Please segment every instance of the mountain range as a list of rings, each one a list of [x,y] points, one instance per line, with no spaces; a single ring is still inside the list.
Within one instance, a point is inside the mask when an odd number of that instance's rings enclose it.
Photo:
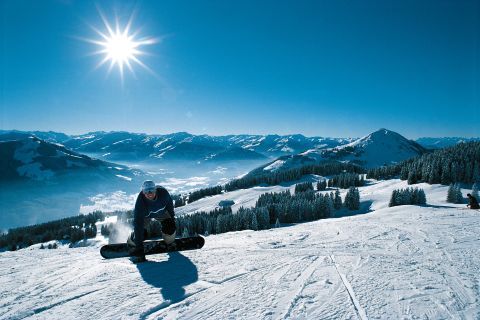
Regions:
[[[133,170],[125,166],[115,164],[92,158],[88,156],[72,151],[62,145],[56,143],[48,142],[32,135],[18,135],[16,140],[12,140],[0,141],[0,173],[1,177],[0,181],[13,180],[48,180],[65,175],[78,174],[84,175],[90,173],[97,177],[101,177],[105,179],[112,178],[118,178],[126,180],[131,180],[138,171]]]
[[[170,160],[204,161],[205,162],[229,160],[258,160],[277,157],[283,155],[301,152],[311,148],[333,147],[352,142],[353,138],[334,138],[306,137],[300,134],[283,136],[275,135],[231,135],[223,136],[193,135],[185,132],[181,132],[163,135],[149,135],[141,133],[133,133],[120,131],[110,132],[92,132],[80,135],[67,135],[62,133],[31,131],[26,132],[11,130],[2,130],[0,134],[0,140],[15,139],[32,135],[49,142],[62,144],[69,149],[105,160],[118,161],[147,161]]]

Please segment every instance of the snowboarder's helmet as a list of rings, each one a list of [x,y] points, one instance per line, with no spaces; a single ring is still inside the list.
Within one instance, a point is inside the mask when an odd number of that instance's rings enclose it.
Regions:
[[[151,180],[148,180],[144,181],[142,186],[142,190],[144,193],[153,192],[155,191],[156,187],[155,183]]]

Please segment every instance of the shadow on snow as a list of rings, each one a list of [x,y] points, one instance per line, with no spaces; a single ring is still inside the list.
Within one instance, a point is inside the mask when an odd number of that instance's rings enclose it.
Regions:
[[[185,292],[184,287],[198,280],[198,271],[196,266],[185,256],[178,252],[168,253],[168,260],[159,262],[155,261],[151,261],[144,263],[137,264],[137,267],[144,281],[154,287],[160,288],[164,300],[168,300],[172,303],[180,301],[184,298]]]

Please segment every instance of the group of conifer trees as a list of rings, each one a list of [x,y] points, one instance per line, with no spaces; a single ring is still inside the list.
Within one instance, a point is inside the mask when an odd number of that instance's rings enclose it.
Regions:
[[[298,180],[305,175],[312,174],[324,176],[338,174],[344,172],[359,173],[363,173],[364,169],[357,165],[353,164],[337,162],[328,162],[314,165],[308,165],[293,169],[276,172],[263,172],[255,171],[244,177],[233,180],[225,185],[224,190],[229,191],[243,189],[262,184],[273,185],[277,185],[283,182],[286,182]]]
[[[345,197],[344,203],[345,207],[349,209],[350,210],[358,210],[360,207],[360,196],[358,188],[351,186],[353,187],[350,187]]]
[[[96,211],[87,215],[80,215],[40,224],[17,228],[10,229],[7,234],[0,235],[0,248],[7,248],[11,250],[27,247],[34,244],[47,242],[53,240],[64,240],[72,243],[87,238],[94,238],[98,232],[95,223],[98,221],[103,221],[105,217],[104,212]]]
[[[454,146],[434,151],[412,159],[407,160],[397,165],[388,166],[379,168],[372,169],[367,172],[367,178],[382,179],[388,179],[398,177],[403,180],[408,180],[408,184],[415,184],[419,182],[425,182],[431,184],[439,184],[448,185],[452,183],[466,183],[468,184],[480,181],[480,141],[471,141],[473,142],[460,143]]]
[[[309,190],[313,191],[313,186],[311,182],[305,182],[303,183],[299,183],[295,185],[295,193],[309,191]]]
[[[389,207],[404,205],[426,205],[426,198],[424,190],[420,188],[414,188],[410,187],[410,188],[401,189],[397,189],[393,191],[389,202]]]
[[[223,192],[223,187],[219,185],[218,186],[210,187],[197,190],[190,193],[188,198],[188,202],[191,203],[204,197],[209,196],[220,194]]]
[[[342,206],[342,201],[339,190],[324,194],[315,192],[311,183],[304,183],[296,186],[297,193],[293,194],[289,191],[261,194],[257,201],[255,207],[249,208],[240,207],[236,213],[232,213],[231,208],[218,208],[209,212],[197,212],[193,214],[180,216],[176,218],[178,232],[183,236],[198,234],[208,235],[232,231],[249,230],[262,230],[287,223],[298,223],[332,217],[335,210],[339,210]],[[358,210],[360,202],[358,188],[352,187],[346,194],[345,206],[351,210]]]
[[[340,187],[338,188],[346,189],[351,187],[355,187],[364,186],[365,184],[364,175],[360,175],[355,173],[340,173],[342,174],[332,176],[328,181],[328,187]]]

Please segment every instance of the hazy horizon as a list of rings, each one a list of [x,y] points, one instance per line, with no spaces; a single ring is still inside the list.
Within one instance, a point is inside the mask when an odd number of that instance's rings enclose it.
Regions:
[[[123,130],[99,130],[87,131],[75,133],[71,133],[63,131],[52,130],[48,130],[28,129],[22,130],[14,128],[14,129],[2,129],[1,130],[9,131],[32,132],[36,131],[43,132],[50,132],[61,133],[65,134],[69,136],[74,136],[83,135],[96,132],[126,132],[134,134],[159,135],[167,135],[181,133],[183,132],[189,134],[197,136],[206,135],[214,137],[245,135],[252,135],[256,136],[273,135],[283,136],[302,135],[307,138],[312,138],[316,137],[325,138],[340,139],[345,138],[343,139],[361,138],[366,136],[369,134],[381,129],[386,129],[397,133],[403,136],[408,139],[415,140],[425,138],[441,139],[444,138],[455,138],[476,139],[480,139],[480,136],[428,136],[410,137],[405,135],[398,131],[387,128],[378,128],[367,133],[357,136],[342,136],[320,135],[307,135],[299,132],[282,134],[274,132],[264,133],[235,133],[217,134],[197,133],[186,131],[181,131],[161,133],[155,132],[139,132]]]

